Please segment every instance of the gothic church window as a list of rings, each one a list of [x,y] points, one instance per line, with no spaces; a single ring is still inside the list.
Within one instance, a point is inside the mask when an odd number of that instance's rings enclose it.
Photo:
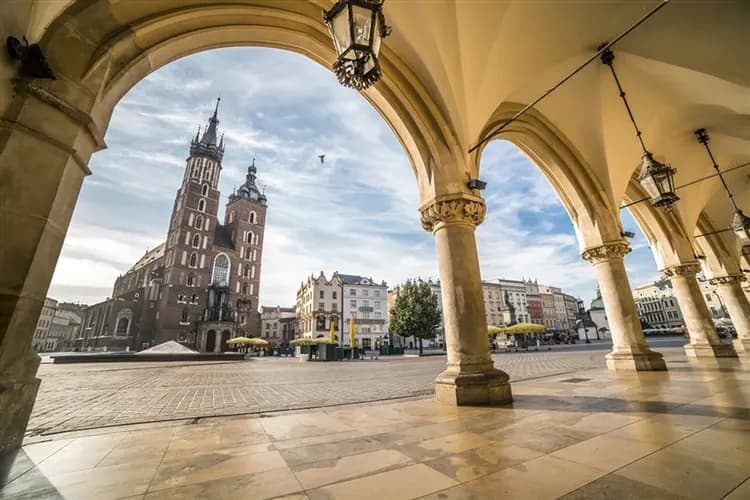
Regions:
[[[192,245],[192,246],[196,248],[199,248],[200,246],[201,239],[199,234],[194,235]]]
[[[203,184],[201,192],[202,196],[206,196],[208,195],[208,191],[209,187],[208,184]]]
[[[182,311],[181,315],[181,319],[180,321],[184,323],[189,321],[188,311],[185,307]]]
[[[198,266],[197,265],[198,260],[197,253],[193,252],[194,253],[191,253],[189,261],[189,266],[194,268]]]
[[[255,212],[254,211],[249,213],[249,222],[252,224],[256,224],[257,222],[257,217]]]
[[[216,256],[214,263],[212,284],[218,286],[225,287],[229,286],[230,263],[228,257],[222,253]]]
[[[198,215],[195,220],[195,228],[198,229],[202,229],[203,225],[203,217],[200,215]]]
[[[205,209],[206,203],[204,199],[200,199],[198,205],[198,210],[202,212],[205,212]]]

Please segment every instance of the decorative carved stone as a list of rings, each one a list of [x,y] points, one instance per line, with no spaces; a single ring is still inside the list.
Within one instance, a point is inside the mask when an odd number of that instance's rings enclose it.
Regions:
[[[741,274],[736,274],[732,275],[715,277],[709,280],[709,284],[714,285],[730,285],[736,283],[741,283],[746,281],[746,277]]]
[[[670,278],[674,276],[693,276],[697,274],[701,269],[700,263],[688,263],[671,267],[662,270],[662,273],[665,277]]]
[[[484,201],[479,197],[464,195],[457,195],[452,198],[435,200],[421,209],[421,222],[424,230],[432,232],[440,226],[446,224],[469,224],[476,226],[483,222],[486,212],[486,207]]]
[[[598,262],[614,259],[622,259],[627,254],[631,252],[630,245],[624,241],[616,241],[595,247],[589,248],[583,251],[582,256],[583,259],[594,264]]]

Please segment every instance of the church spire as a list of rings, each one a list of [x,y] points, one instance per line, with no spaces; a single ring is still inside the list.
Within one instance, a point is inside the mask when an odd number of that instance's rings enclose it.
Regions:
[[[219,122],[218,117],[218,109],[220,101],[220,97],[218,97],[215,109],[213,114],[209,120],[208,126],[205,130],[203,135],[200,141],[210,146],[216,146],[217,136],[217,127]]]
[[[215,109],[209,120],[207,125],[203,130],[201,135],[201,126],[198,127],[198,132],[195,137],[191,142],[190,152],[192,156],[206,156],[214,159],[220,163],[223,157],[224,147],[223,135],[222,133],[220,142],[217,146],[218,126],[219,122],[218,115],[218,109],[221,98],[217,98]]]

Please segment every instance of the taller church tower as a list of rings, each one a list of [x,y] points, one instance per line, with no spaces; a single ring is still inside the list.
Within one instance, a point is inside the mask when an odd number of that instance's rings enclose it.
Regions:
[[[165,269],[164,284],[157,322],[158,342],[170,339],[177,339],[183,342],[195,343],[196,322],[203,320],[207,301],[206,289],[211,283],[214,265],[216,236],[220,231],[218,216],[220,193],[218,189],[224,152],[223,136],[218,139],[218,110],[220,99],[217,99],[216,107],[204,130],[199,129],[191,143],[182,181],[176,195],[165,246]]]

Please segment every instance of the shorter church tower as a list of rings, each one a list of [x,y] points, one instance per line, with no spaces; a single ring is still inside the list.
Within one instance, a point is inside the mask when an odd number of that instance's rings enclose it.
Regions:
[[[266,218],[267,198],[258,188],[256,184],[257,169],[254,160],[248,168],[245,181],[230,197],[225,212],[225,224],[230,234],[239,259],[236,271],[235,285],[231,292],[237,296],[236,305],[238,313],[238,328],[250,337],[260,335],[260,316],[258,312],[262,254]]]

